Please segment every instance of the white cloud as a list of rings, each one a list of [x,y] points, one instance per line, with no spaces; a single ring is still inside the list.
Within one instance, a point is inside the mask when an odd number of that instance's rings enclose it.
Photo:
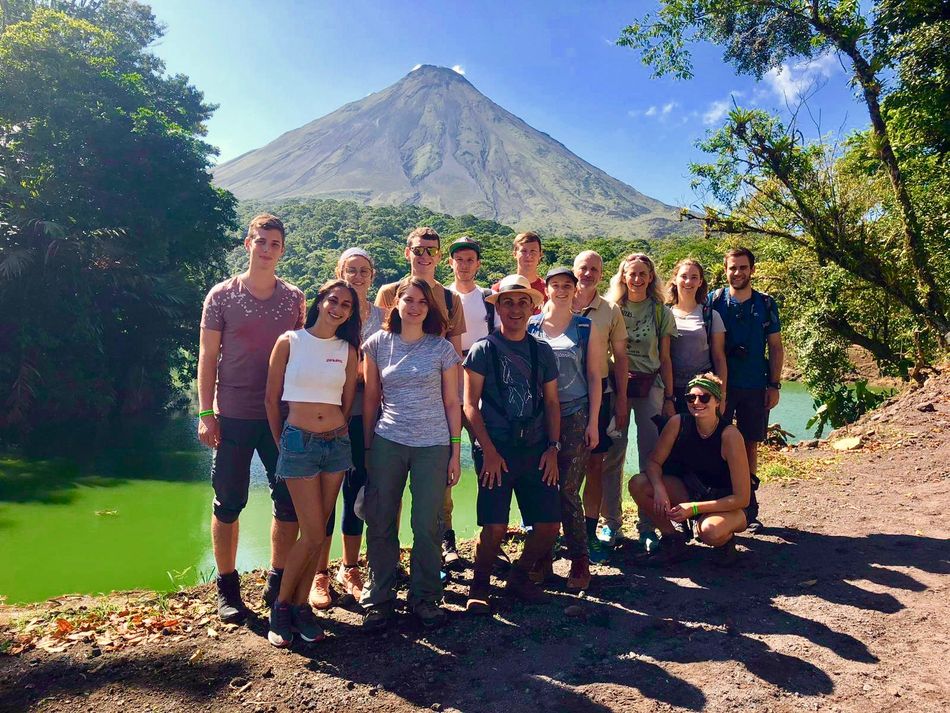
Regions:
[[[419,69],[423,65],[420,63],[418,63],[414,65],[410,71],[415,71]]]
[[[656,115],[658,111],[656,106],[651,105],[644,113],[645,116],[649,116],[651,117]]]
[[[729,111],[731,102],[727,100],[719,100],[712,102],[707,110],[703,113],[702,120],[705,125],[712,125],[717,123],[723,119]]]
[[[457,64],[452,67],[452,70],[459,74],[464,76],[465,74],[465,70],[461,65]]]
[[[783,63],[780,67],[769,70],[764,77],[764,81],[777,97],[784,101],[793,101],[799,99],[811,89],[815,87],[831,76],[839,66],[839,62],[835,54],[829,52],[808,61],[799,62],[793,65]]]
[[[661,110],[662,115],[666,116],[666,115],[670,114],[675,107],[678,106],[678,103],[674,101],[671,101],[665,104],[664,104]]]

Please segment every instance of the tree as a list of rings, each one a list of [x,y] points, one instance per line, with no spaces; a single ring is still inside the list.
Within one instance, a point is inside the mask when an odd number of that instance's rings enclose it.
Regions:
[[[909,50],[901,39],[908,33],[920,33],[918,49],[943,57],[934,71],[938,77],[946,67],[946,54],[939,41],[947,39],[947,8],[937,0],[917,0],[911,3],[884,0],[867,12],[857,0],[662,0],[660,12],[633,23],[623,30],[619,44],[639,49],[658,75],[669,73],[682,78],[692,77],[689,43],[702,39],[724,47],[725,58],[740,71],[761,78],[765,72],[792,57],[810,58],[832,50],[851,64],[853,84],[860,89],[871,123],[869,142],[889,182],[894,208],[900,219],[902,252],[915,281],[920,311],[942,339],[949,330],[947,295],[941,288],[932,264],[919,208],[894,146],[892,134],[882,102],[884,71],[907,66]],[[793,141],[777,144],[760,143],[761,151],[774,151],[773,160],[780,160],[797,150]],[[912,85],[902,84],[904,91],[913,91]],[[912,5],[913,12],[904,13],[905,6]]]
[[[0,428],[22,432],[39,423],[104,417],[119,410],[130,412],[161,407],[172,391],[172,370],[183,365],[196,337],[201,297],[222,269],[228,229],[234,224],[234,197],[211,186],[209,165],[215,150],[203,140],[204,124],[213,110],[183,76],[165,77],[161,62],[146,49],[162,32],[147,8],[134,2],[55,3],[71,13],[16,2],[26,19],[9,23],[9,1],[2,6],[5,26],[0,37],[0,363],[0,396],[6,407]]]

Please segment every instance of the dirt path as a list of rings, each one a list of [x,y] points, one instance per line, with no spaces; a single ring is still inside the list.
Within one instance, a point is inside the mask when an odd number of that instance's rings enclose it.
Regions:
[[[327,620],[331,638],[312,647],[277,652],[266,643],[266,620],[257,617],[246,627],[208,631],[208,626],[97,656],[88,642],[54,654],[35,649],[16,656],[0,656],[0,710],[250,710],[405,711],[422,708],[482,713],[493,711],[723,710],[794,711],[945,711],[950,700],[950,526],[945,514],[950,508],[950,379],[943,379],[877,413],[852,430],[865,440],[862,449],[840,454],[828,448],[797,450],[792,456],[808,465],[809,478],[765,484],[760,492],[765,535],[740,537],[741,566],[725,573],[710,565],[708,548],[667,574],[638,567],[632,547],[619,550],[611,567],[598,567],[592,591],[582,600],[555,588],[551,605],[530,608],[498,598],[493,619],[475,620],[460,612],[471,571],[457,574],[445,597],[452,612],[446,629],[425,633],[407,615],[391,633],[375,638],[358,631],[359,615],[336,607]],[[560,560],[555,570],[566,575],[567,562]]]

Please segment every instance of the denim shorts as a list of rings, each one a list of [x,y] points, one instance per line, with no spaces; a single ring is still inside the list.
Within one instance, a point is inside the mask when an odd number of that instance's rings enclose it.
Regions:
[[[322,472],[341,472],[352,468],[351,440],[345,430],[339,435],[328,440],[322,438],[317,434],[286,424],[281,435],[276,473],[278,479],[302,478],[313,477]]]

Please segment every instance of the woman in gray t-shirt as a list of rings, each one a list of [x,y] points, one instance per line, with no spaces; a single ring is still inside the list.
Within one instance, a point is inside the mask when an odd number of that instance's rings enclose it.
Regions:
[[[721,317],[717,311],[705,304],[708,287],[702,265],[692,258],[685,258],[675,265],[668,287],[668,303],[676,321],[678,336],[671,340],[670,353],[673,371],[675,405],[678,413],[687,413],[685,394],[687,385],[696,375],[712,371],[721,379],[723,404],[726,400],[727,372],[725,349],[725,328]],[[697,302],[697,296],[701,297],[703,303]]]
[[[399,508],[408,477],[412,501],[413,548],[411,553],[409,603],[425,627],[442,624],[446,616],[441,607],[441,511],[446,488],[456,484],[460,474],[460,447],[461,413],[458,394],[459,358],[450,342],[441,337],[446,320],[434,301],[430,287],[422,280],[413,279],[402,282],[396,292],[396,305],[387,316],[381,329],[363,344],[365,383],[363,407],[364,436],[368,453],[365,507],[369,577],[360,602],[368,609],[363,625],[368,629],[383,628],[392,617],[399,552],[397,519]]]

